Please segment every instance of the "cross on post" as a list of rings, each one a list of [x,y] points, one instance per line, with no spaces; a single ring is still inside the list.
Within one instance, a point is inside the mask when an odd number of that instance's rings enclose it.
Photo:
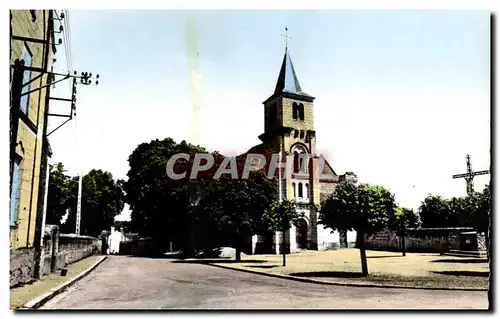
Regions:
[[[285,27],[285,34],[282,34],[280,35],[285,37],[286,50],[288,46],[288,41],[289,37],[291,40],[291,38],[292,37],[288,36],[288,29],[289,28]]]
[[[468,196],[472,195],[473,191],[473,182],[474,176],[490,174],[489,170],[486,170],[474,172],[473,173],[471,164],[470,155],[466,155],[467,173],[460,174],[454,175],[451,177],[454,179],[461,178],[465,178],[466,182],[467,190],[466,188]]]

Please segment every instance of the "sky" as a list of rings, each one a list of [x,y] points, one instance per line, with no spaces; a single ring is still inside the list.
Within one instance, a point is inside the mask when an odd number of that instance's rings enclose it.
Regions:
[[[77,117],[49,137],[53,152],[52,162],[64,162],[69,174],[85,173],[94,168],[111,172],[115,178],[126,178],[129,156],[139,143],[170,137],[179,142],[185,140],[228,155],[237,155],[260,143],[258,136],[264,130],[264,108],[262,104],[274,91],[285,48],[284,27],[288,27],[288,47],[302,90],[315,97],[313,110],[318,152],[324,154],[338,175],[351,170],[357,174],[359,182],[384,186],[393,192],[399,205],[416,208],[428,193],[448,197],[465,195],[465,179],[452,179],[452,175],[466,172],[465,156],[470,153],[474,170],[490,169],[490,17],[487,11],[202,11],[188,13],[184,11],[77,11],[69,13],[71,65],[78,73],[85,71],[100,75],[99,86],[78,86]],[[55,70],[66,73],[68,69],[65,43],[58,48]],[[59,83],[51,95],[69,96],[69,84]],[[479,191],[489,182],[490,174],[474,178],[475,189]],[[50,119],[49,129],[59,125],[63,119]],[[64,109],[67,105],[54,103],[51,110]],[[193,107],[199,107],[199,120],[195,120]],[[127,207],[120,219],[130,216]]]

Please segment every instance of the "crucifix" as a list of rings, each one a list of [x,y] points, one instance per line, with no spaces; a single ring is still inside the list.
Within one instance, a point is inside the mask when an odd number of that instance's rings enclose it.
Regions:
[[[467,193],[469,196],[472,195],[473,191],[473,182],[474,176],[480,175],[484,175],[489,174],[489,170],[486,170],[474,172],[472,170],[470,158],[470,155],[466,155],[467,173],[460,174],[454,175],[451,177],[454,179],[461,178],[465,178],[467,187]]]
[[[290,35],[289,37],[288,35],[288,29],[289,28],[285,27],[285,34],[282,34],[280,35],[285,37],[286,48],[287,50],[288,43],[288,39],[290,38],[291,39]]]

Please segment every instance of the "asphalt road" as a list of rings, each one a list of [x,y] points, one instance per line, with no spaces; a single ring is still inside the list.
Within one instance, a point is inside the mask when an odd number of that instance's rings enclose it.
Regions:
[[[375,288],[337,286],[305,283],[214,267],[197,263],[182,262],[170,259],[117,256],[109,256],[107,260],[97,267],[94,271],[71,288],[48,302],[42,309],[224,309],[282,309],[291,308],[314,309],[455,309],[459,308],[484,309],[488,307],[487,293],[475,291],[453,291]]]

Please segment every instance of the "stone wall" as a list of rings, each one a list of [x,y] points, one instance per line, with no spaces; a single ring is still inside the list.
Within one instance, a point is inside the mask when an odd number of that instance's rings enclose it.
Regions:
[[[44,275],[47,275],[64,267],[69,264],[76,262],[89,256],[101,253],[102,244],[101,239],[87,236],[80,236],[72,234],[59,234],[59,227],[54,225],[46,225],[43,240],[43,245],[37,258],[37,249],[34,247],[15,249],[10,251],[10,288],[29,283]],[[39,263],[39,274],[35,273],[37,263]]]
[[[125,242],[120,242],[119,251],[119,255],[123,255],[150,256],[155,255],[158,251],[156,243],[152,239],[148,238],[139,239]]]
[[[73,234],[61,234],[59,237],[59,247],[58,252],[65,255],[65,260],[66,264],[70,264],[76,262],[89,256],[101,253],[102,243],[101,239],[88,236],[81,236]]]
[[[320,191],[320,202],[322,202],[335,191],[335,188],[337,184],[334,182],[321,182],[319,183]]]
[[[35,280],[35,272],[36,256],[36,252],[34,247],[27,248],[23,248],[12,250],[10,252],[10,288],[29,283]]]
[[[43,275],[47,275],[54,271],[64,268],[66,265],[71,264],[92,255],[101,253],[102,242],[101,239],[87,236],[81,236],[74,234],[59,234],[59,230],[57,226],[51,225],[47,225],[45,229],[44,240],[42,255],[41,270]]]
[[[460,234],[464,232],[469,232],[474,230],[471,228],[423,228],[421,229],[415,229],[407,230],[405,240],[406,251],[411,252],[446,252],[450,250],[460,250]],[[394,232],[386,230],[374,234],[370,236],[365,235],[365,248],[370,249],[379,250],[398,251],[402,250],[401,238]]]

